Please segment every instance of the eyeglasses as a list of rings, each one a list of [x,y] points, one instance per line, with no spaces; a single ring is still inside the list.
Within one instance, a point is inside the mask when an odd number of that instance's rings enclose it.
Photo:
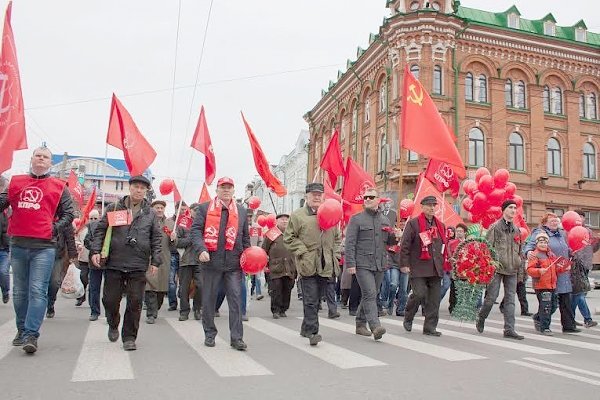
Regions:
[[[365,196],[363,196],[363,199],[366,200],[375,200],[373,199],[377,198],[377,196],[369,195]]]

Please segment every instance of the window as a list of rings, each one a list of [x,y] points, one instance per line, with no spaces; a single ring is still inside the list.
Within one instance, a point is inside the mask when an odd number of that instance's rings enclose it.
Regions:
[[[479,83],[478,88],[478,92],[479,90],[478,96],[479,102],[487,103],[487,80],[486,76],[482,74],[482,75],[479,76],[478,83]]]
[[[555,36],[555,25],[554,23],[550,21],[546,21],[545,23],[544,21],[544,34],[550,36]]]
[[[365,99],[364,108],[364,121],[365,123],[369,123],[370,121],[370,109],[371,107],[370,100],[368,97]]]
[[[553,175],[562,175],[561,160],[561,150],[560,143],[554,138],[550,138],[547,143],[547,170],[548,174]]]
[[[434,2],[431,4],[432,8],[436,11],[439,11],[440,9],[440,4],[438,2]]]
[[[409,150],[408,153],[408,161],[410,162],[414,162],[418,161],[419,157],[418,153],[415,152],[411,150]]]
[[[348,123],[347,125],[346,117],[345,113],[343,113],[340,118],[340,143],[343,148],[343,143],[346,137],[347,133],[346,130],[347,132]]]
[[[585,217],[585,224],[593,228],[599,228],[600,226],[600,212],[596,211],[584,211]]]
[[[587,118],[592,119],[597,119],[597,105],[596,96],[594,93],[590,93],[587,98],[587,107],[586,114]]]
[[[433,94],[441,95],[442,93],[442,70],[441,66],[437,65],[435,67],[434,65],[433,78]]]
[[[369,162],[370,164],[370,156],[369,152],[370,152],[368,139],[365,139],[364,147],[363,152],[363,166],[364,170],[368,173],[370,173]]]
[[[517,132],[513,132],[509,137],[509,169],[519,171],[524,171],[524,148],[523,139],[521,135]]]
[[[581,28],[577,28],[575,32],[575,35],[576,41],[585,42],[587,41],[586,34],[586,30]]]
[[[519,17],[517,14],[513,13],[510,13],[508,17],[508,27],[511,28],[515,29],[519,29]]]
[[[473,76],[470,72],[466,74],[465,81],[465,100],[469,101],[473,101],[474,99],[474,87]]]
[[[122,191],[124,188],[124,182],[122,181],[116,181],[115,184],[115,190],[119,191],[120,190]]]
[[[562,92],[560,88],[558,87],[554,87],[551,91],[551,112],[554,114],[562,114]]]
[[[586,110],[586,106],[585,95],[582,93],[580,93],[579,100],[579,117],[581,118],[585,118],[586,116],[585,112]]]
[[[385,81],[381,84],[379,92],[379,111],[380,113],[386,111],[387,107],[387,92],[386,83]]]
[[[419,2],[417,1],[413,1],[410,5],[410,10],[413,11],[417,10],[419,7]]]
[[[484,166],[485,147],[484,136],[483,132],[478,128],[472,128],[469,133],[469,165],[474,166]]]
[[[505,83],[505,105],[508,107],[513,107],[513,91],[512,82],[509,78]]]
[[[379,143],[378,166],[378,172],[380,171],[384,171],[386,170],[387,158],[387,147],[386,139],[385,135],[381,135],[380,144]]]
[[[590,179],[596,179],[596,157],[595,150],[594,146],[590,143],[585,143],[583,147],[583,178]]]
[[[550,90],[548,86],[544,86],[543,93],[543,106],[544,112],[549,113],[550,113]]]
[[[564,209],[556,208],[547,208],[546,210],[547,212],[555,214],[560,218],[564,215]]]
[[[412,65],[410,68],[410,72],[412,73],[416,80],[417,79],[418,81],[419,77],[420,69],[418,65]]]
[[[526,108],[525,82],[521,81],[518,81],[515,86],[515,107],[518,108]]]

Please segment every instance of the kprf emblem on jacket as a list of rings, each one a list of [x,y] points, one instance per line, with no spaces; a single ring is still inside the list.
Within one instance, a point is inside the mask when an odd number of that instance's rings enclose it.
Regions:
[[[18,208],[27,209],[31,209],[39,210],[41,206],[39,204],[43,198],[43,193],[41,189],[33,186],[29,186],[22,190],[20,194],[20,200],[17,206]]]

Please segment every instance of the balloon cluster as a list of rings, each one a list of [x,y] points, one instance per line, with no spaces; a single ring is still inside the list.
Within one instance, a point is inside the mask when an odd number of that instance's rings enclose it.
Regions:
[[[568,211],[563,216],[561,222],[563,227],[567,232],[567,241],[570,248],[574,251],[580,250],[590,243],[590,237],[588,229],[583,226],[583,220],[577,212],[573,211]]]
[[[515,194],[516,190],[516,185],[509,181],[510,175],[508,170],[504,169],[498,169],[493,176],[487,168],[481,167],[476,171],[475,180],[465,180],[462,185],[464,191],[467,196],[462,200],[462,207],[469,212],[471,221],[475,223],[480,223],[486,230],[494,222],[502,216],[501,204],[506,200],[514,200],[520,213],[522,213],[523,198]]]
[[[271,229],[275,227],[276,225],[276,215],[274,214],[269,214],[267,215],[260,215],[258,216],[256,221],[259,226],[264,227]]]

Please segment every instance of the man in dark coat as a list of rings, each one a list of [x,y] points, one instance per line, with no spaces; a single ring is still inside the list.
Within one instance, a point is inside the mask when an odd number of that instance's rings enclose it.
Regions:
[[[127,304],[122,329],[123,349],[127,351],[136,350],[136,342],[146,280],[146,270],[151,274],[156,274],[159,268],[170,268],[161,264],[161,241],[162,233],[155,213],[146,199],[146,194],[150,186],[150,181],[145,176],[133,176],[129,181],[130,195],[107,207],[106,211],[96,227],[90,252],[92,264],[99,268],[103,258],[106,264],[103,302],[109,327],[108,337],[111,342],[117,341],[119,337],[118,327],[120,322],[120,304],[124,290],[127,298]]]
[[[227,177],[221,177],[217,183],[217,196],[209,202],[200,205],[191,229],[191,240],[201,266],[202,280],[202,321],[205,334],[204,344],[208,347],[214,347],[217,330],[214,322],[216,301],[220,284],[223,282],[229,309],[230,346],[237,350],[244,350],[248,347],[243,340],[243,332],[241,310],[242,295],[241,290],[243,275],[240,264],[240,258],[244,249],[250,247],[250,240],[245,209],[236,203],[233,197],[234,191],[234,181]]]
[[[409,269],[412,292],[408,300],[405,311],[404,326],[405,330],[411,332],[413,319],[420,304],[424,304],[425,321],[423,327],[423,334],[433,336],[441,336],[441,332],[436,330],[439,317],[439,309],[441,294],[441,279],[443,275],[443,269],[444,257],[443,253],[446,242],[445,235],[446,230],[442,222],[435,217],[435,208],[437,201],[434,196],[426,196],[421,200],[422,214],[408,221],[402,237],[400,267]]]

